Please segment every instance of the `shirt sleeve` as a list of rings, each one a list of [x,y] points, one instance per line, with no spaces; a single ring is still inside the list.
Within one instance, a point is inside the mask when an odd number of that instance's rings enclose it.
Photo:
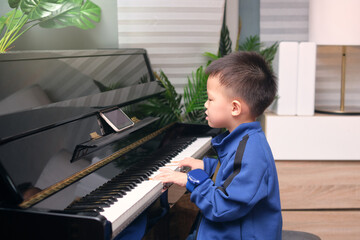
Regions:
[[[241,170],[232,180],[225,190],[222,186],[215,186],[211,179],[208,179],[195,188],[191,195],[191,200],[196,204],[207,219],[217,222],[230,221],[243,217],[251,210],[256,203],[267,196],[268,192],[267,182],[268,176],[267,166],[268,167],[266,155],[259,145],[255,147],[253,143],[251,147],[250,140],[249,140],[242,159]],[[228,161],[232,163],[220,168],[224,176],[229,176],[233,171],[233,161]],[[222,184],[223,184],[226,179],[222,179]]]
[[[203,159],[204,165],[204,170],[209,176],[213,175],[213,174],[215,171],[218,161],[218,159],[208,157],[204,157]]]

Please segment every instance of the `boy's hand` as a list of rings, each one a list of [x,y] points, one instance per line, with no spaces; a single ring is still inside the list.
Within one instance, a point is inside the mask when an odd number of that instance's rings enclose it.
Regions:
[[[174,171],[170,169],[166,168],[162,168],[158,170],[161,172],[161,173],[157,175],[152,179],[155,180],[159,180],[163,182],[163,184],[170,183],[172,183],[185,187],[187,182],[187,174],[185,173]]]
[[[204,165],[203,160],[196,159],[191,157],[187,157],[185,158],[178,163],[179,167],[189,167],[192,169],[190,170],[199,169],[204,169]]]

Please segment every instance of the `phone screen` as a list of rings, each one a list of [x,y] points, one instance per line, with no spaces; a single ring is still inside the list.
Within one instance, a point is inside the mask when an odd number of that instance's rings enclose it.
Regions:
[[[121,130],[131,126],[135,124],[134,123],[121,109],[118,108],[113,110],[99,113],[101,114],[101,115],[108,124],[116,131],[121,131]]]

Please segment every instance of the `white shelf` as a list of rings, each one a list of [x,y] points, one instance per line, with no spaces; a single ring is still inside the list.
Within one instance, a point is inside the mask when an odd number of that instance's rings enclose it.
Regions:
[[[275,160],[360,160],[360,116],[349,116],[317,114],[313,116],[281,116],[271,113],[267,113],[262,116],[261,120],[264,131],[272,150]]]

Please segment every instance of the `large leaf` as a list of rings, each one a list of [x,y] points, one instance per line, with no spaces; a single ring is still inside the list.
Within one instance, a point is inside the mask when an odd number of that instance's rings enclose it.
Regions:
[[[29,16],[29,19],[33,20],[37,20],[50,16],[53,12],[57,11],[62,7],[63,3],[56,3],[56,1],[52,0],[22,0],[20,3],[20,7],[23,12]]]
[[[100,7],[88,0],[82,5],[80,5],[74,1],[63,4],[61,8],[53,13],[45,19],[39,24],[41,27],[48,28],[62,28],[70,26],[74,26],[83,29],[88,29],[96,27],[91,21],[98,22],[100,21],[101,11]]]

